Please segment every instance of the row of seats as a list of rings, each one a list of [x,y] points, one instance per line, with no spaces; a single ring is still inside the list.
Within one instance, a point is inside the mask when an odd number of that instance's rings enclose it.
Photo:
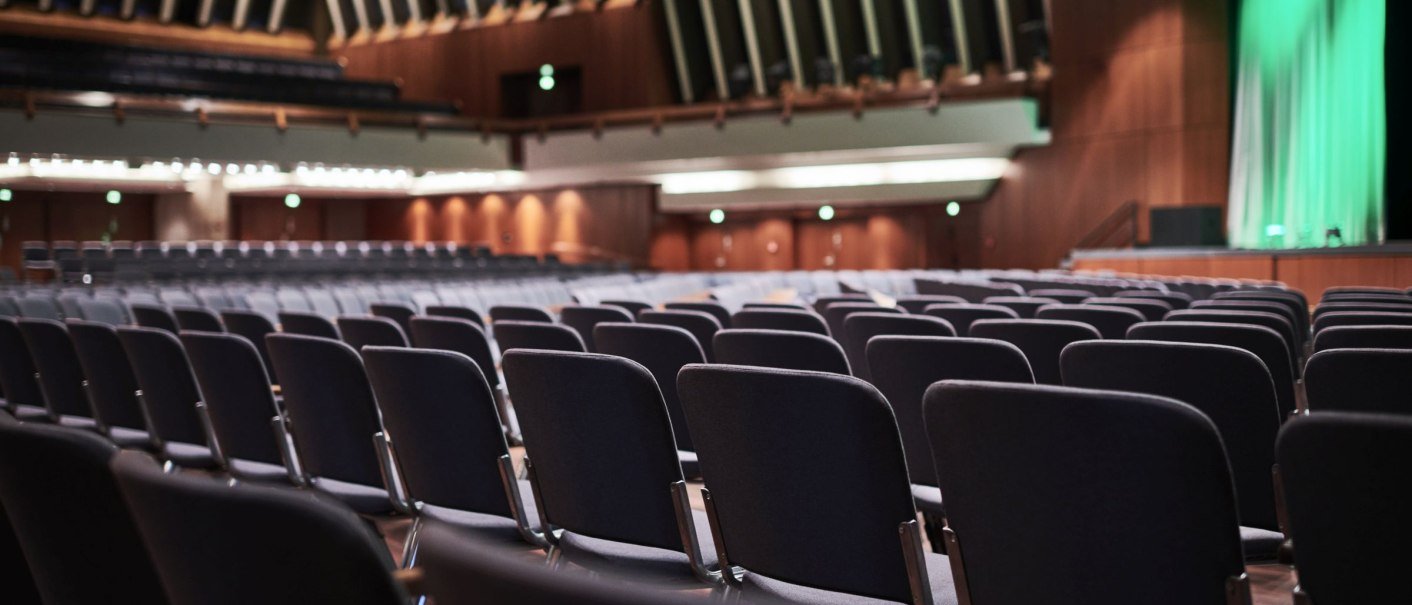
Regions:
[[[1323,439],[1375,439],[1381,453],[1406,444],[1406,420],[1318,411],[1283,427],[1269,372],[1255,353],[1225,345],[1087,339],[1061,352],[1062,387],[1022,386],[1034,379],[1024,352],[1000,341],[952,336],[873,336],[864,343],[872,384],[853,378],[842,345],[816,333],[728,328],[711,335],[715,364],[690,330],[650,323],[664,317],[718,320],[719,306],[639,308],[636,317],[619,305],[565,307],[557,325],[543,309],[495,307],[490,316],[528,455],[528,482],[515,482],[488,362],[453,350],[490,346],[473,319],[410,318],[412,336],[466,334],[463,345],[418,343],[438,350],[408,349],[398,321],[375,321],[403,341],[379,343],[286,334],[265,337],[282,398],[274,398],[253,345],[237,336],[100,327],[117,335],[143,396],[128,398],[156,437],[145,447],[172,465],[215,467],[247,481],[293,483],[333,497],[365,515],[402,514],[415,517],[403,562],[417,563],[422,534],[448,524],[488,539],[548,550],[552,567],[585,567],[605,575],[629,567],[669,584],[721,586],[755,597],[817,603],[825,590],[905,602],[1203,602],[1245,591],[1242,557],[1269,558],[1291,527],[1305,592],[1334,602],[1388,589],[1325,572],[1371,522],[1316,514],[1331,504],[1407,502],[1405,484],[1357,484],[1367,468],[1320,450]],[[708,491],[704,513],[688,510],[684,479],[700,474]],[[209,591],[221,582],[223,571],[188,569],[179,584]],[[1278,456],[1286,501],[1292,522],[1282,524],[1270,472]],[[38,365],[42,354],[29,333],[54,323],[24,318],[18,324]],[[83,410],[75,404],[70,413],[29,415],[79,427]],[[914,319],[902,313],[854,312],[844,318],[844,333],[867,316]],[[1331,495],[1309,479],[1335,476],[1351,488]],[[182,396],[164,398],[162,383],[191,374]],[[148,522],[163,536],[179,530],[156,514]],[[856,303],[818,300],[827,316]],[[936,552],[924,555],[919,510]],[[206,384],[211,371],[244,376]],[[91,390],[104,372],[82,368]],[[82,322],[70,322],[75,348],[81,345]],[[831,372],[807,368],[832,354]],[[751,307],[763,311],[810,314],[813,310]],[[243,498],[234,488],[219,501]]]

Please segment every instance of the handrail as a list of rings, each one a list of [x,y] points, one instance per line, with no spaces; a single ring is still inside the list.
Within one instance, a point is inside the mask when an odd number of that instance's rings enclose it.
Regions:
[[[1126,240],[1117,247],[1131,247],[1137,245],[1138,231],[1138,219],[1139,203],[1135,200],[1128,200],[1121,204],[1098,224],[1075,245],[1074,249],[1086,249],[1099,248],[1124,226],[1128,227]]]
[[[110,116],[120,121],[126,116],[148,116],[190,119],[203,126],[212,123],[267,124],[282,130],[292,124],[345,125],[353,131],[362,126],[379,126],[489,134],[526,135],[565,130],[600,130],[610,126],[643,125],[658,129],[665,123],[712,120],[723,125],[728,118],[749,115],[778,115],[783,121],[798,113],[849,110],[860,116],[867,108],[916,106],[934,110],[943,100],[1001,98],[1024,96],[1043,97],[1049,80],[1041,78],[1020,81],[998,80],[972,84],[944,83],[931,87],[904,89],[836,89],[807,93],[793,93],[778,97],[606,111],[536,119],[481,118],[391,110],[366,110],[255,102],[200,99],[173,99],[168,97],[122,93],[68,92],[20,89],[0,91],[0,108],[22,108],[30,117],[41,111],[52,110]]]

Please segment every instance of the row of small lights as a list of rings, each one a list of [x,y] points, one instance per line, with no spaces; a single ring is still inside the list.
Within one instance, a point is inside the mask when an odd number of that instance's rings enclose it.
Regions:
[[[169,161],[157,160],[142,163],[137,169],[154,175],[168,173],[179,178],[194,178],[201,175],[256,176],[268,176],[291,173],[303,177],[337,177],[341,186],[359,186],[371,188],[383,188],[397,185],[387,183],[391,180],[404,180],[412,176],[412,171],[403,167],[357,167],[350,165],[333,165],[300,163],[287,173],[278,164],[268,162],[246,163],[212,161],[204,162],[198,158],[188,159],[174,158]],[[126,160],[72,158],[60,155],[22,157],[18,154],[10,153],[6,162],[11,168],[26,165],[33,169],[44,170],[62,168],[91,172],[95,176],[110,176],[113,172],[132,170],[132,165]],[[361,180],[348,181],[348,177],[361,177]]]
[[[820,219],[824,221],[831,221],[837,213],[832,205],[823,205],[818,208],[817,214]],[[724,222],[726,217],[726,213],[723,209],[717,208],[712,210],[708,214],[708,219],[713,224],[720,224]],[[956,201],[951,201],[946,204],[945,210],[948,216],[954,217],[959,215],[960,211],[960,204]]]

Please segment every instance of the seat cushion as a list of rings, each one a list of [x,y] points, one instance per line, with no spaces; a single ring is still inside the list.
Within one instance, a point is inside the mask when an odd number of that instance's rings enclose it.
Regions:
[[[217,461],[209,448],[205,446],[181,442],[166,442],[163,447],[162,457],[181,467],[210,469],[217,467]]]
[[[594,538],[566,531],[561,535],[560,544],[564,561],[590,570],[604,573],[631,574],[646,580],[686,588],[698,588],[702,586],[691,569],[687,555],[678,551]],[[692,510],[693,519],[704,562],[708,568],[716,566],[717,559],[708,519],[704,512]]]
[[[697,479],[701,477],[700,466],[697,453],[693,451],[685,450],[678,450],[678,456],[684,477],[688,479]]]
[[[786,602],[805,603],[821,605],[881,605],[895,603],[891,601],[819,589],[786,582],[747,572],[743,579],[743,589],[746,600],[750,600],[753,596]],[[949,560],[944,554],[924,553],[930,587],[935,605],[956,605],[958,601]]]
[[[1246,560],[1250,561],[1267,560],[1275,559],[1280,546],[1284,540],[1283,533],[1253,527],[1241,526],[1239,530],[1243,549]]]
[[[384,488],[364,485],[321,477],[313,478],[313,488],[334,497],[360,514],[380,515],[394,512],[390,496]]]
[[[230,459],[228,470],[232,476],[240,480],[262,482],[289,482],[289,474],[287,469],[282,465],[273,464],[243,459]]]
[[[945,514],[941,493],[939,487],[915,484],[911,484],[911,490],[916,508],[921,512],[941,516]]]
[[[483,538],[489,538],[496,541],[521,546],[531,546],[521,535],[514,519],[497,515],[444,507],[422,503],[419,510],[423,517],[448,524]],[[529,487],[529,482],[521,480],[520,485],[522,499],[528,524],[531,529],[538,531],[540,527],[538,512]]]
[[[121,448],[134,449],[149,449],[153,446],[150,433],[144,430],[130,428],[117,426],[113,426],[109,428],[108,438]]]

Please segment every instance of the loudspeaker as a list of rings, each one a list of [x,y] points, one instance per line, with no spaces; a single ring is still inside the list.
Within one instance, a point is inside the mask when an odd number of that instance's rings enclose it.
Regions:
[[[1223,206],[1191,206],[1189,207],[1153,208],[1149,209],[1150,227],[1150,247],[1208,246],[1224,246],[1226,242],[1222,222]]]

